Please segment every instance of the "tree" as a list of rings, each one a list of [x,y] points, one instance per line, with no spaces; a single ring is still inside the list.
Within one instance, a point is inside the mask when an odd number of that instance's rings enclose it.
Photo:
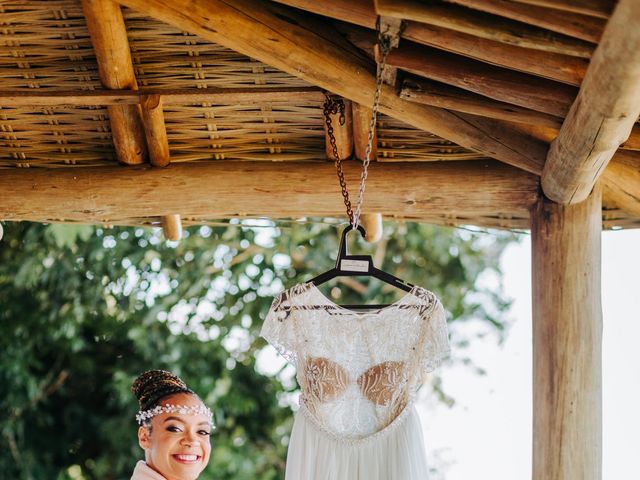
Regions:
[[[212,406],[218,427],[213,437],[214,454],[202,479],[268,480],[282,478],[288,438],[292,422],[289,400],[297,388],[288,368],[266,374],[257,361],[266,346],[257,333],[274,295],[284,288],[330,268],[335,261],[338,240],[335,226],[322,219],[303,224],[253,221],[253,227],[236,221],[188,229],[180,243],[165,242],[157,229],[7,223],[0,247],[0,404],[0,447],[6,453],[0,456],[1,478],[32,479],[128,479],[136,459],[141,458],[133,417],[137,409],[129,388],[134,378],[145,369],[162,368],[176,372]],[[500,254],[513,235],[495,233],[488,237],[474,232],[408,223],[387,225],[384,241],[374,246],[361,243],[356,248],[373,254],[377,265],[407,280],[436,291],[449,311],[453,326],[473,318],[484,321],[488,331],[500,333],[506,325],[502,313],[508,304],[496,293],[474,290],[477,278],[487,270],[497,271]],[[347,279],[346,283],[329,290],[336,300],[352,303],[366,301],[381,303],[394,301],[394,293],[379,283]],[[460,329],[452,328],[452,343],[459,353],[470,340]],[[462,353],[453,361],[466,361]]]

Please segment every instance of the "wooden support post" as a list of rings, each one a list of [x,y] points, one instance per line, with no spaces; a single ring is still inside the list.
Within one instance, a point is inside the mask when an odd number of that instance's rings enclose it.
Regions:
[[[98,63],[99,73],[102,84],[109,89],[130,89],[135,90],[137,86],[130,51],[125,24],[119,4],[111,0],[82,0],[82,6]],[[146,155],[146,147],[143,128],[140,119],[139,107],[135,105],[114,106],[107,107],[115,149],[118,159],[121,163],[131,165],[144,163]]]
[[[336,143],[337,150],[340,160],[345,160],[351,157],[353,150],[352,115],[351,106],[351,102],[343,99],[344,102],[343,123],[340,122],[342,112],[330,115],[332,128]],[[325,135],[325,150],[328,159],[334,161],[335,157],[328,132],[328,126],[324,121]]]
[[[533,480],[600,480],[602,473],[601,459],[602,451],[601,347],[602,333],[601,287],[601,188],[598,184],[585,202],[574,206],[562,206],[541,198],[531,212],[533,315]]]

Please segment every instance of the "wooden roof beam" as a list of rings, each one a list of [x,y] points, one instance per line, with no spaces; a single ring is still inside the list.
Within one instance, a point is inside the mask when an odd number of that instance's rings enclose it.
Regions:
[[[122,3],[141,12],[266,63],[327,90],[361,104],[370,105],[375,89],[375,79],[372,62],[353,47],[343,45],[338,34],[329,25],[307,17],[294,10],[270,3],[256,0],[122,0]],[[530,170],[541,167],[548,146],[526,135],[512,133],[496,138],[491,135],[496,126],[488,119],[469,119],[466,115],[413,103],[399,98],[393,88],[384,85],[381,96],[380,111],[416,127],[433,133],[467,148],[482,152],[501,161]]]
[[[605,19],[574,13],[570,15],[561,10],[520,3],[509,0],[445,0],[445,1],[462,5],[480,11],[493,14],[532,25],[594,43],[599,41],[606,23]]]
[[[472,92],[443,83],[421,78],[412,78],[404,80],[399,96],[410,101],[485,117],[532,125],[538,125],[552,128],[558,130],[563,122],[562,118],[512,104],[495,100]]]
[[[182,218],[225,218],[237,216],[267,216],[274,218],[305,216],[340,216],[344,214],[344,207],[335,176],[335,167],[329,162],[320,160],[308,162],[248,162],[224,161],[172,164],[165,168],[155,168],[145,165],[130,167],[91,167],[68,169],[5,169],[0,176],[0,189],[3,193],[0,205],[0,218],[8,220],[64,220],[91,223],[118,223],[118,219],[127,219],[180,214]],[[367,185],[367,207],[386,216],[402,218],[432,218],[441,215],[475,218],[479,215],[527,218],[528,210],[539,197],[539,181],[535,176],[496,161],[475,161],[471,162],[380,163],[370,170]],[[357,185],[361,175],[361,163],[353,161],[343,163],[348,185]]]
[[[387,59],[388,64],[426,78],[444,83],[476,93],[497,100],[558,117],[565,117],[577,93],[577,88],[549,80],[536,78],[526,74],[494,66],[424,46],[405,42],[402,46],[390,53]]]
[[[407,20],[402,34],[402,38],[476,59],[481,61],[579,86],[589,62],[585,59],[567,55],[524,48],[514,45],[478,37],[446,28]],[[370,0],[353,0],[347,3],[340,0],[325,0],[321,2],[310,0],[275,0],[281,3],[363,27],[375,29],[376,16]],[[372,35],[373,41],[376,35]]]
[[[606,19],[610,16],[616,3],[616,0],[513,0],[516,2],[530,5],[541,6],[562,11],[562,12],[575,13]]]
[[[376,0],[376,10],[378,14],[396,18],[415,21],[421,23],[449,29],[482,38],[521,47],[585,58],[590,58],[595,47],[590,43],[523,23],[490,14],[482,13],[458,5],[441,3],[425,2],[418,0]]]
[[[627,139],[640,113],[640,28],[636,28],[640,21],[640,3],[636,0],[620,0],[606,28],[601,41],[595,53],[577,97],[556,139],[552,142],[542,176],[542,187],[545,194],[550,199],[563,204],[576,203],[585,199],[620,145]]]
[[[128,89],[135,90],[137,87],[124,20],[119,4],[111,0],[82,0],[82,6],[88,28],[98,64],[99,74],[102,84],[108,89]],[[146,145],[138,105],[111,105],[107,108],[110,121],[112,136],[118,160],[123,164],[132,165],[143,163],[146,157]]]

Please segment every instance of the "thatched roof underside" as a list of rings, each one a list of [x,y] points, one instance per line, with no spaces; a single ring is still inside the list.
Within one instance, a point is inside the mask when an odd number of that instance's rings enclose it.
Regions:
[[[284,87],[305,93],[276,101],[231,101],[167,103],[163,107],[171,164],[229,161],[279,162],[284,172],[288,162],[326,162],[321,89],[312,83],[137,11],[122,6],[137,86],[140,90],[199,91],[222,88],[257,92]],[[58,93],[104,91],[92,42],[81,3],[77,0],[45,0],[41,1],[0,1],[0,89],[6,98],[6,92]],[[0,103],[0,174],[19,169],[41,170],[80,169],[122,165],[122,169],[135,168],[119,164],[111,132],[109,114],[105,105],[64,105],[62,101],[57,105],[12,105],[8,102]],[[377,125],[377,162],[488,162],[488,154],[465,147],[381,113]],[[546,142],[554,125],[560,126],[570,103],[562,107],[561,96],[568,92],[575,97],[579,84],[569,78],[563,81],[544,79],[533,72],[521,73],[531,79],[532,90],[539,80],[544,88],[557,84],[560,94],[549,100],[550,109],[538,108],[534,102],[527,107],[516,106],[537,115],[538,129]],[[537,38],[528,31],[548,32],[549,45],[553,44],[571,64],[584,61],[584,67],[597,42],[553,32],[530,23],[507,20],[523,27],[523,38]],[[416,214],[417,219],[446,224],[473,224],[510,228],[528,228],[527,214],[502,213],[497,204],[493,215],[438,214],[431,218]],[[454,87],[451,92],[462,95],[465,91],[460,82],[448,84],[444,73],[437,73],[430,79],[421,74],[419,66],[402,68],[402,55],[397,55],[398,90],[429,81],[435,86]],[[603,227],[608,228],[640,228],[640,214],[623,208],[605,195],[603,209]],[[316,17],[336,27],[357,47],[366,48],[369,31],[347,19]],[[159,215],[123,217],[93,218],[95,222],[143,225],[158,225]],[[182,218],[184,225],[214,221],[219,217],[200,213]],[[640,169],[640,145],[631,145],[626,151],[628,162]],[[79,221],[75,218],[40,216],[35,212],[21,218],[44,221]],[[606,24],[606,12],[599,16],[580,14],[594,25]],[[468,9],[479,18],[507,18]],[[463,61],[481,62],[477,55],[456,55]],[[455,13],[465,10],[443,2],[442,6]],[[444,47],[430,45],[429,53],[444,52]],[[488,101],[499,102],[475,91],[471,93]],[[495,74],[493,70],[482,74],[486,79]],[[511,93],[496,96],[504,102]],[[503,65],[501,71],[515,72],[519,67],[509,70]],[[372,52],[362,50],[364,58],[370,57]],[[379,165],[373,162],[371,168],[374,172]],[[411,213],[400,215],[411,220]],[[552,12],[552,8],[534,7]]]

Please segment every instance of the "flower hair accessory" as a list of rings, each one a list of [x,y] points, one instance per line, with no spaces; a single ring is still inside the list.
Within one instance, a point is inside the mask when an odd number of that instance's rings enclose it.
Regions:
[[[142,411],[142,410],[137,413],[135,418],[139,425],[143,425],[155,416],[165,413],[177,413],[185,415],[206,415],[214,428],[212,419],[213,417],[211,410],[207,407],[203,405],[191,406],[169,404],[159,405],[150,409]]]

